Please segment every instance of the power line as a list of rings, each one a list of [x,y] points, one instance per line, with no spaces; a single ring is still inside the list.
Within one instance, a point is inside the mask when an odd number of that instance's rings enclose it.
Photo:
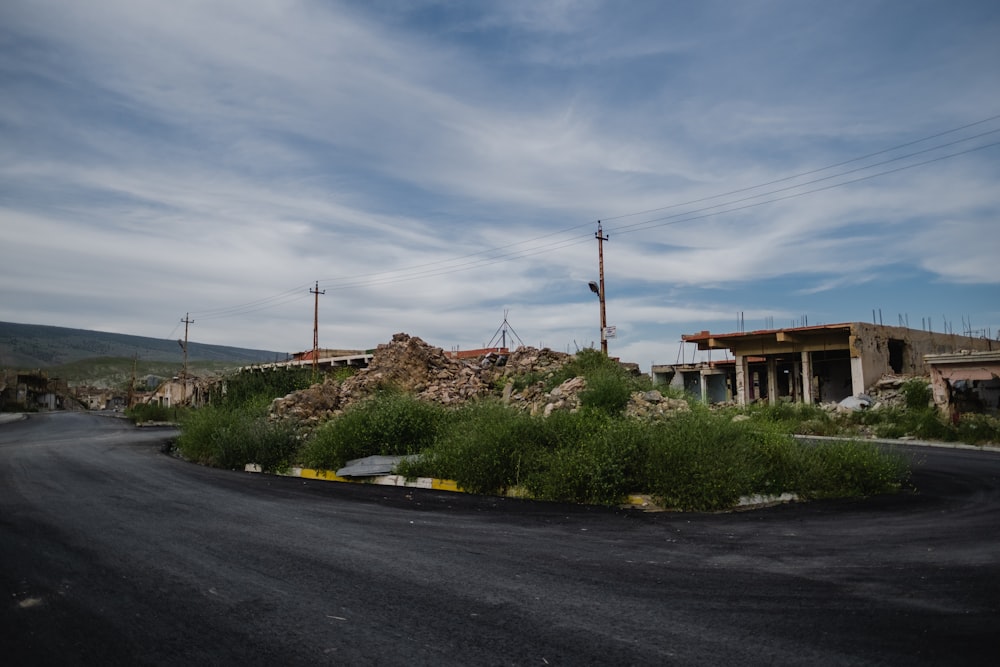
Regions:
[[[864,176],[846,181],[749,204],[730,209],[686,217],[691,213],[699,213],[699,210],[664,217],[645,221],[615,231],[619,234],[627,234],[657,227],[661,227],[743,210],[819,192],[849,185],[886,175],[899,172],[992,147],[1000,145],[999,141],[946,155]],[[668,222],[660,221],[681,218]],[[661,224],[648,224],[657,221]],[[731,203],[740,203],[744,199]]]
[[[995,120],[1000,119],[1000,113],[987,118],[921,138],[826,166],[791,175],[756,185],[732,190],[724,193],[712,195],[689,201],[627,214],[615,216],[607,216],[601,219],[607,221],[647,214],[703,202],[745,192],[811,175],[864,160],[921,143]],[[994,130],[985,134],[998,131]]]
[[[537,241],[565,235],[594,224],[590,221],[521,241],[459,256],[405,267],[392,271],[361,274],[348,278],[334,278],[317,281],[333,291],[397,283],[461,272],[551,252],[590,241],[590,234],[581,234],[539,245]],[[812,189],[733,207],[733,205],[805,187],[893,163],[1000,132],[999,128],[833,174],[757,194],[675,214],[645,220],[617,228],[615,234],[627,234],[743,210],[852,184],[967,154],[995,146],[1000,142],[991,143]],[[889,153],[1000,119],[999,114],[987,118],[837,163],[759,184],[689,201],[627,214],[602,218],[606,221],[638,216],[723,198],[794,180]],[[218,319],[247,314],[293,302],[305,297],[301,290],[309,285],[302,285],[275,295],[238,305],[196,312],[200,319]]]

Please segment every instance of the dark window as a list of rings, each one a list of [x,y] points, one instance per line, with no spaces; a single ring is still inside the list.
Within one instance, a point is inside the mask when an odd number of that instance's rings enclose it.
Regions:
[[[903,367],[905,355],[905,341],[896,339],[889,339],[888,343],[889,361],[889,366],[894,373],[904,373]]]

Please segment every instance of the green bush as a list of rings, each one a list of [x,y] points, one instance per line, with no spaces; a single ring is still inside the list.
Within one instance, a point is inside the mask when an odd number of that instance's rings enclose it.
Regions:
[[[262,397],[239,406],[206,406],[186,413],[181,423],[181,433],[176,442],[177,448],[185,458],[202,464],[229,469],[241,469],[248,463],[258,463],[265,472],[280,472],[286,470],[296,461],[299,444],[295,427],[291,423],[269,421],[267,417],[268,399]]]
[[[215,405],[239,406],[263,397],[272,399],[284,396],[294,391],[306,388],[312,385],[312,373],[310,369],[302,368],[285,368],[266,371],[244,371],[227,377],[224,383],[217,385],[210,398],[210,402]]]
[[[148,422],[166,422],[173,421],[179,418],[184,411],[182,408],[164,406],[154,403],[138,403],[126,411],[125,415],[135,423],[140,424]]]
[[[502,493],[521,482],[522,475],[533,469],[540,454],[554,446],[553,431],[545,427],[544,420],[491,400],[467,404],[456,413],[433,446],[422,454],[423,470],[433,471],[433,475],[455,480],[462,489],[475,493]],[[404,469],[406,474],[412,474],[412,469]]]
[[[774,425],[781,431],[790,434],[813,435],[839,435],[843,430],[843,426],[831,413],[816,405],[785,402],[780,402],[773,405],[767,404],[759,404],[750,406],[742,411],[756,421]]]
[[[798,444],[788,435],[773,427],[756,425],[751,422],[736,422],[707,411],[693,411],[656,426],[657,434],[647,463],[649,491],[666,505],[688,510],[717,510],[731,507],[742,495],[778,493],[788,490],[794,483]]]
[[[802,448],[801,476],[794,490],[803,498],[818,498],[864,496],[895,492],[909,479],[909,469],[906,457],[896,452],[882,449],[872,444],[855,441],[836,441]]]
[[[629,402],[633,388],[632,380],[619,368],[612,368],[602,367],[590,371],[586,378],[586,388],[581,391],[579,395],[580,403],[582,407],[599,410],[613,416],[621,414]]]
[[[964,443],[972,444],[995,443],[1000,443],[1000,419],[983,414],[967,413],[962,415],[956,428],[956,439]]]
[[[900,390],[904,397],[905,405],[908,410],[915,411],[923,411],[928,410],[931,405],[932,395],[932,391],[930,386],[927,381],[921,378],[912,378],[907,380],[901,385]]]
[[[449,417],[447,410],[439,405],[419,400],[408,394],[391,391],[383,391],[350,407],[340,416],[326,423],[314,432],[303,448],[302,457],[304,463],[311,467],[328,470],[337,470],[350,460],[373,455],[398,455],[415,454],[432,444]]]
[[[561,423],[551,425],[557,435],[555,439],[559,444],[553,449],[546,450],[538,459],[535,468],[525,477],[524,484],[533,497],[540,499],[610,505],[619,504],[632,492],[641,487],[642,463],[646,457],[652,431],[648,426],[636,420],[611,419],[600,411],[582,411],[578,413],[564,413]]]

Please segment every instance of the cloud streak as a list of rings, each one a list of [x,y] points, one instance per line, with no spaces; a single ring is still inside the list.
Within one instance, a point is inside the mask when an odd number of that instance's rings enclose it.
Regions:
[[[958,319],[970,313],[1000,332],[1000,310],[996,303],[1000,158],[996,140],[1000,119],[831,170],[790,178],[999,115],[1000,9],[983,2],[927,3],[908,11],[865,3],[702,3],[508,2],[480,7],[431,2],[154,2],[14,0],[0,10],[0,319],[165,336],[185,312],[199,313],[191,334],[199,341],[293,351],[311,346],[309,286],[321,280],[321,343],[336,347],[372,347],[401,329],[446,348],[478,346],[494,331],[506,311],[526,342],[566,349],[597,337],[596,304],[585,283],[596,277],[595,221],[604,224],[609,318],[620,334],[610,347],[641,362],[671,355],[682,332],[731,328],[735,312],[783,321],[808,311],[837,322],[866,318],[876,297],[891,308],[923,307]],[[906,158],[900,156],[960,139],[967,141]]]

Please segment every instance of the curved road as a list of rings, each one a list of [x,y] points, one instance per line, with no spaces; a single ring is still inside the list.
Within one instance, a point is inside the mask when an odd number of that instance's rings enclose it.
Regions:
[[[810,503],[732,514],[648,514],[405,489],[329,483],[213,470],[163,455],[160,444],[173,432],[136,429],[117,419],[58,412],[0,426],[0,660],[5,665],[75,664],[600,665],[782,664],[993,665],[1000,648],[1000,454],[985,452],[915,448],[915,493],[866,500]]]

